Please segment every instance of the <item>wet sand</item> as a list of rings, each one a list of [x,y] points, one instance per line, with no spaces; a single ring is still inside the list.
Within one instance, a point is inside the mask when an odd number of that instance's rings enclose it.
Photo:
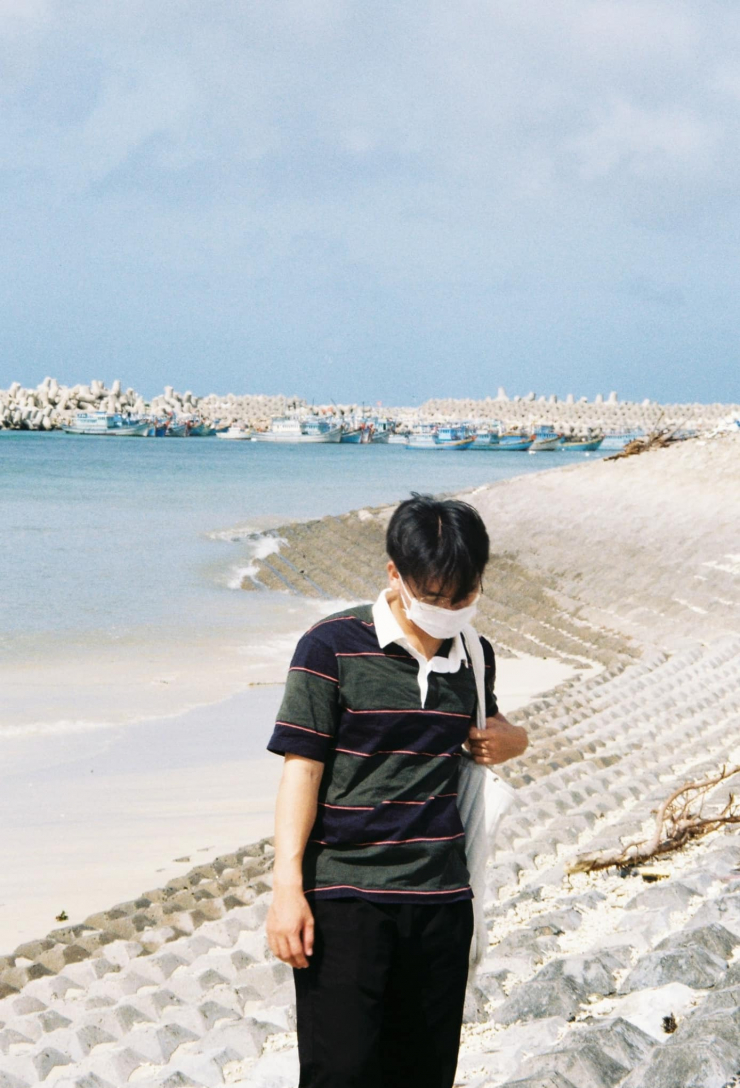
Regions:
[[[273,834],[275,798],[283,761],[265,750],[283,691],[282,684],[266,683],[179,715],[102,729],[44,736],[41,757],[38,735],[2,738],[5,767],[0,812],[0,950],[7,952],[57,926],[56,916],[63,908],[71,925],[143,889],[161,885],[201,861]],[[502,704],[513,710],[574,674],[572,669],[558,661],[526,657],[502,660],[498,689]],[[285,672],[291,651],[286,647],[282,667],[273,662],[270,670]]]

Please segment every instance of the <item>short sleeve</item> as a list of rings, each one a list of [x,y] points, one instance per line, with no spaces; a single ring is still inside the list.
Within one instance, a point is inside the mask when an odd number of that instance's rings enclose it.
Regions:
[[[494,650],[489,640],[482,636],[480,640],[484,652],[485,674],[486,717],[495,716],[498,712],[498,705],[495,693],[496,665]]]
[[[278,754],[292,753],[324,762],[336,731],[339,718],[339,678],[335,652],[319,633],[311,630],[299,640],[290,665],[283,697],[271,738],[266,750]]]

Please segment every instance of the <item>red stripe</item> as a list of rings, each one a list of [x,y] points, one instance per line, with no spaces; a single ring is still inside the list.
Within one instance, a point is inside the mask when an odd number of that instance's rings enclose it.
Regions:
[[[310,733],[317,737],[327,740],[331,737],[327,734],[323,734],[314,729],[293,724],[281,721],[276,721],[276,725],[299,729]]]
[[[463,714],[455,712],[446,712],[437,710],[411,709],[382,709],[360,710],[353,710],[347,707],[344,712],[351,714],[399,714],[403,713],[424,714],[429,714],[441,716],[452,716],[465,719],[473,718],[471,714]]]
[[[308,668],[299,666],[291,666],[288,671],[303,671],[331,681],[338,684],[339,680],[330,676]]]
[[[356,620],[359,618],[352,615],[350,616],[344,616],[329,618],[319,621],[308,630],[313,631],[318,627],[326,623],[334,622],[338,622],[348,620]]]
[[[378,845],[387,845],[411,843],[420,841],[424,842],[431,841],[447,841],[461,837],[464,837],[465,833],[464,831],[451,836],[437,837],[422,837],[400,840],[383,840],[359,843],[352,843],[353,846]],[[330,843],[324,840],[311,839],[308,841],[324,845],[346,845]]]
[[[470,890],[470,885],[460,887],[451,889],[442,890],[422,891],[402,889],[383,889],[365,888],[357,886],[345,884],[337,885],[324,886],[308,889],[303,893],[324,890],[332,890],[348,888],[354,890],[385,894],[437,895],[449,894],[464,891]]]
[[[373,811],[375,806],[369,806],[337,805],[324,802],[319,802],[317,803],[323,806],[335,809],[364,810]]]
[[[431,753],[422,751],[400,750],[379,750],[369,753],[336,747],[336,751],[360,756],[369,758],[381,754],[403,754],[429,756],[433,757],[460,758],[460,753]]]
[[[424,805],[431,801],[439,798],[452,797],[457,797],[457,792],[436,795],[432,795],[424,801],[412,801],[398,800],[392,799],[384,800],[379,804],[395,804],[418,805]],[[378,806],[344,805],[338,805],[325,802],[318,802],[320,805],[334,809],[351,810],[365,810],[372,811]]]
[[[430,796],[426,801],[414,801],[392,800],[385,800],[380,803],[382,804],[399,804],[422,805],[426,804],[430,801],[440,798],[449,797],[456,797],[458,793],[454,792],[452,793],[448,793]]]
[[[405,660],[412,655],[396,654],[388,654],[380,652],[338,652],[334,655],[337,657],[373,656],[382,657],[387,657]]]
[[[319,621],[310,628],[309,631],[314,631],[317,627],[326,623],[343,621],[348,620],[353,620],[361,622],[364,626],[371,627],[375,627],[374,623],[359,620],[359,617],[352,615],[348,616],[342,616],[329,618]]]

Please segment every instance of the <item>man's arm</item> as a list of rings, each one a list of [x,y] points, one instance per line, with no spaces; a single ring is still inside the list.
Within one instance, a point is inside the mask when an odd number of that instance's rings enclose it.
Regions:
[[[313,953],[314,925],[313,915],[303,892],[302,861],[307,840],[316,818],[318,791],[324,768],[323,762],[286,752],[276,803],[273,878],[273,897],[266,921],[266,930],[269,947],[276,956],[294,968],[308,967],[307,957]]]

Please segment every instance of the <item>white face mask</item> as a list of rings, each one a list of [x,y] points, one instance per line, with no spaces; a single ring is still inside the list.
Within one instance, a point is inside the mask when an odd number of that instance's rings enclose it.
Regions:
[[[467,624],[471,623],[477,611],[480,594],[479,592],[471,605],[458,609],[450,609],[422,602],[417,598],[412,596],[399,574],[399,579],[405,593],[410,599],[407,605],[402,591],[401,595],[402,606],[408,619],[431,637],[441,639],[451,638],[460,633]]]

